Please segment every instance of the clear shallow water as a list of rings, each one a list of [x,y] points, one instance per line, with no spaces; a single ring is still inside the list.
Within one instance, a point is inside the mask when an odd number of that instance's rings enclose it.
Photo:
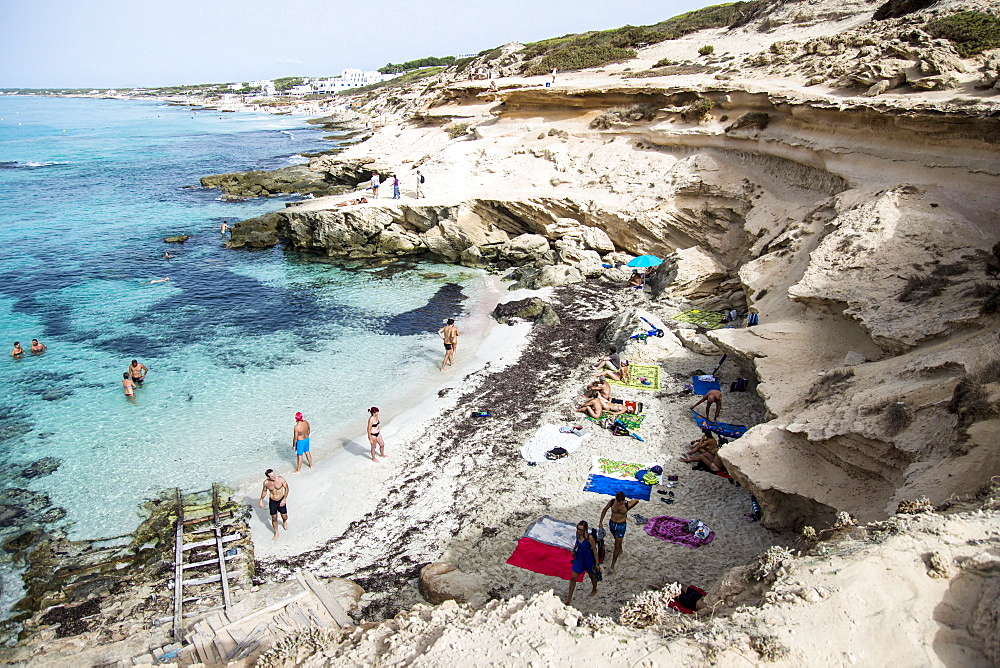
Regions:
[[[483,287],[480,274],[457,267],[423,264],[398,272],[341,265],[276,249],[248,252],[222,249],[218,225],[281,208],[280,200],[222,202],[216,192],[189,187],[202,175],[301,163],[297,153],[331,146],[298,118],[202,112],[144,102],[0,97],[0,341],[6,347],[0,361],[0,485],[42,491],[67,511],[73,537],[108,536],[131,530],[137,524],[137,503],[158,489],[176,486],[193,489],[289,466],[293,412],[304,411],[317,432],[364,428],[365,407],[397,402],[440,361],[437,331],[443,318],[458,315]],[[125,399],[119,382],[132,357],[151,369],[134,402]],[[26,480],[19,475],[25,466],[47,455],[63,460],[55,474]],[[27,348],[33,337],[48,345],[47,353],[14,361],[7,356],[15,339]],[[184,246],[162,243],[163,235],[191,234]],[[445,274],[445,278],[423,278],[428,271]],[[169,283],[143,284],[167,275]],[[168,247],[175,259],[161,258]]]

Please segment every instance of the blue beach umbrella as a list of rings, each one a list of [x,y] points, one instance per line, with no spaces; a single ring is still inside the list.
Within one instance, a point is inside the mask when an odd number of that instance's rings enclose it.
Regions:
[[[637,268],[652,267],[660,265],[664,261],[660,258],[652,255],[642,255],[633,259],[627,263],[627,266]]]

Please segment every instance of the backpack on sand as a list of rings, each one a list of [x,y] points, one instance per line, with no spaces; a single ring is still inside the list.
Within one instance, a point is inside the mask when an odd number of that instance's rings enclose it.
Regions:
[[[567,450],[561,447],[556,447],[549,451],[545,453],[546,458],[550,460],[555,460],[560,459],[565,457],[569,454]]]

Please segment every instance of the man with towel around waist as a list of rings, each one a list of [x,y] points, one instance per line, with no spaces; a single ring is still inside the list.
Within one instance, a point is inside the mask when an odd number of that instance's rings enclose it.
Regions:
[[[309,468],[313,467],[310,449],[310,425],[304,418],[302,412],[297,412],[295,415],[296,422],[293,431],[293,439],[292,448],[296,455],[296,468],[294,474],[300,474],[303,454],[305,455]]]

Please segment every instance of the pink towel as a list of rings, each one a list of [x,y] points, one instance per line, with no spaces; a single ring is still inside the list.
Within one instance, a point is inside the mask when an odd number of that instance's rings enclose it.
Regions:
[[[644,525],[644,529],[650,536],[694,549],[709,543],[714,539],[715,534],[712,530],[705,539],[701,539],[692,534],[685,531],[686,526],[690,520],[667,516],[653,517]]]

